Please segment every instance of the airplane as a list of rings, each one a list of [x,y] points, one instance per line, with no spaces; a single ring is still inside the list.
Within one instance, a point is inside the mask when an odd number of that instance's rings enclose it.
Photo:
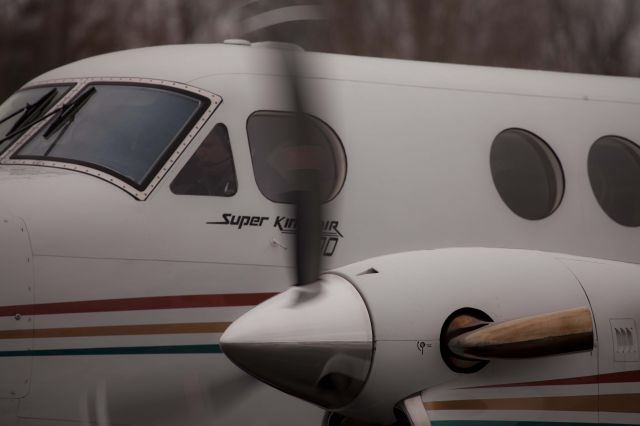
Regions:
[[[637,324],[640,319],[640,140],[638,79],[431,63],[308,52],[289,44],[233,40],[217,44],[160,46],[109,53],[62,66],[33,79],[0,106],[0,401],[0,425],[22,426],[119,425],[437,425],[442,426],[640,424],[640,365]],[[280,58],[293,56],[298,64],[295,80]],[[296,178],[310,171],[310,185]]]

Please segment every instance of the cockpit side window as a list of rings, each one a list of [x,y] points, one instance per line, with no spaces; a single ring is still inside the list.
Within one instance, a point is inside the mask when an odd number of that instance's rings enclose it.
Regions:
[[[11,158],[18,159],[47,160],[77,164],[93,168],[115,176],[138,190],[144,190],[201,114],[209,105],[209,100],[191,93],[149,85],[130,84],[94,83],[87,86],[75,99],[83,99],[68,111],[45,126]]]
[[[173,193],[180,195],[215,196],[233,196],[237,190],[237,181],[227,126],[221,123],[216,125],[176,177],[169,187]]]
[[[324,122],[310,115],[305,115],[306,123],[306,141],[296,141],[299,123],[294,113],[269,111],[259,111],[252,114],[247,121],[247,129],[255,178],[258,186],[263,195],[272,201],[282,203],[292,203],[295,189],[295,171],[304,170],[314,170],[319,173],[322,198],[326,201],[333,199],[341,189],[346,175],[346,158],[344,149],[336,133]]]
[[[68,92],[72,85],[57,85],[53,86],[42,86],[24,89],[17,92],[0,105],[0,155],[14,142],[22,136],[21,130],[26,128],[41,117],[49,110]],[[14,137],[10,137],[13,133]]]

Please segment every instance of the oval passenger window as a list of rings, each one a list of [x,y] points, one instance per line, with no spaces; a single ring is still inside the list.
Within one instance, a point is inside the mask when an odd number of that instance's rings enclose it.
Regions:
[[[247,130],[255,179],[262,194],[271,201],[282,203],[293,203],[296,172],[311,170],[318,173],[323,200],[328,201],[334,198],[340,190],[344,182],[346,173],[346,159],[343,147],[335,132],[324,122],[310,115],[306,115],[307,140],[301,142],[295,141],[299,132],[297,119],[295,113],[271,111],[259,111],[252,114],[247,121]]]
[[[632,227],[640,226],[640,147],[629,140],[616,136],[606,136],[597,140],[590,149],[588,159],[588,172],[591,185],[594,194],[601,207],[608,216],[620,225]]]
[[[499,194],[508,207],[516,214],[523,218],[531,220],[537,220],[545,218],[552,214],[560,204],[564,190],[564,179],[561,165],[557,157],[550,147],[539,137],[525,130],[519,129],[507,129],[499,134],[494,140],[491,148],[490,159],[490,165],[494,183]]]

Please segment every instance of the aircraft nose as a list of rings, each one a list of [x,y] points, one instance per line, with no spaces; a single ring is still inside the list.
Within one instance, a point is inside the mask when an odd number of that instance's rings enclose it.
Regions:
[[[268,384],[285,392],[330,409],[342,407],[352,401],[363,388],[372,363],[373,349],[373,335],[370,317],[364,301],[354,286],[343,278],[335,275],[323,275],[317,282],[301,287],[293,287],[257,306],[235,321],[219,339],[223,351],[230,360],[250,374]]]

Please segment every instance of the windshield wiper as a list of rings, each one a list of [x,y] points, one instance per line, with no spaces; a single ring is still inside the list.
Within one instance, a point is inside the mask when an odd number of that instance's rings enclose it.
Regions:
[[[73,101],[66,105],[62,106],[58,115],[49,126],[42,136],[46,139],[48,139],[67,123],[72,121],[76,114],[97,91],[95,87],[92,87],[86,91]]]
[[[0,139],[0,144],[12,139],[16,136],[21,134],[25,132],[36,124],[41,122],[47,119],[53,115],[61,111],[62,107],[52,110],[52,111],[38,119],[30,122],[21,128],[14,131],[6,135],[4,138]]]
[[[7,134],[12,132],[19,127],[27,120],[29,116],[34,116],[35,111],[42,111],[43,107],[44,106],[48,105],[51,100],[56,96],[58,92],[56,88],[53,88],[39,99],[33,104],[28,103],[23,107],[5,117],[0,120],[0,124],[1,124],[12,118],[17,115],[24,112],[23,116],[14,124]]]
[[[17,110],[5,117],[0,120],[0,124],[4,123],[5,122],[10,119],[26,110],[29,106],[29,104],[26,105],[26,106]]]
[[[53,88],[46,93],[37,101],[33,104],[26,104],[25,111],[21,117],[14,124],[8,133],[10,133],[20,128],[24,125],[28,123],[32,118],[36,118],[45,111],[50,104],[53,99],[57,96],[58,92],[57,88]]]
[[[30,129],[36,124],[41,122],[58,113],[59,115],[48,128],[44,136],[49,137],[54,132],[58,130],[64,123],[70,119],[72,119],[75,114],[88,100],[97,90],[93,87],[74,100],[69,103],[65,104],[60,107],[53,110],[41,117],[26,124],[20,128],[6,135],[4,138],[0,139],[0,144],[1,144]]]

